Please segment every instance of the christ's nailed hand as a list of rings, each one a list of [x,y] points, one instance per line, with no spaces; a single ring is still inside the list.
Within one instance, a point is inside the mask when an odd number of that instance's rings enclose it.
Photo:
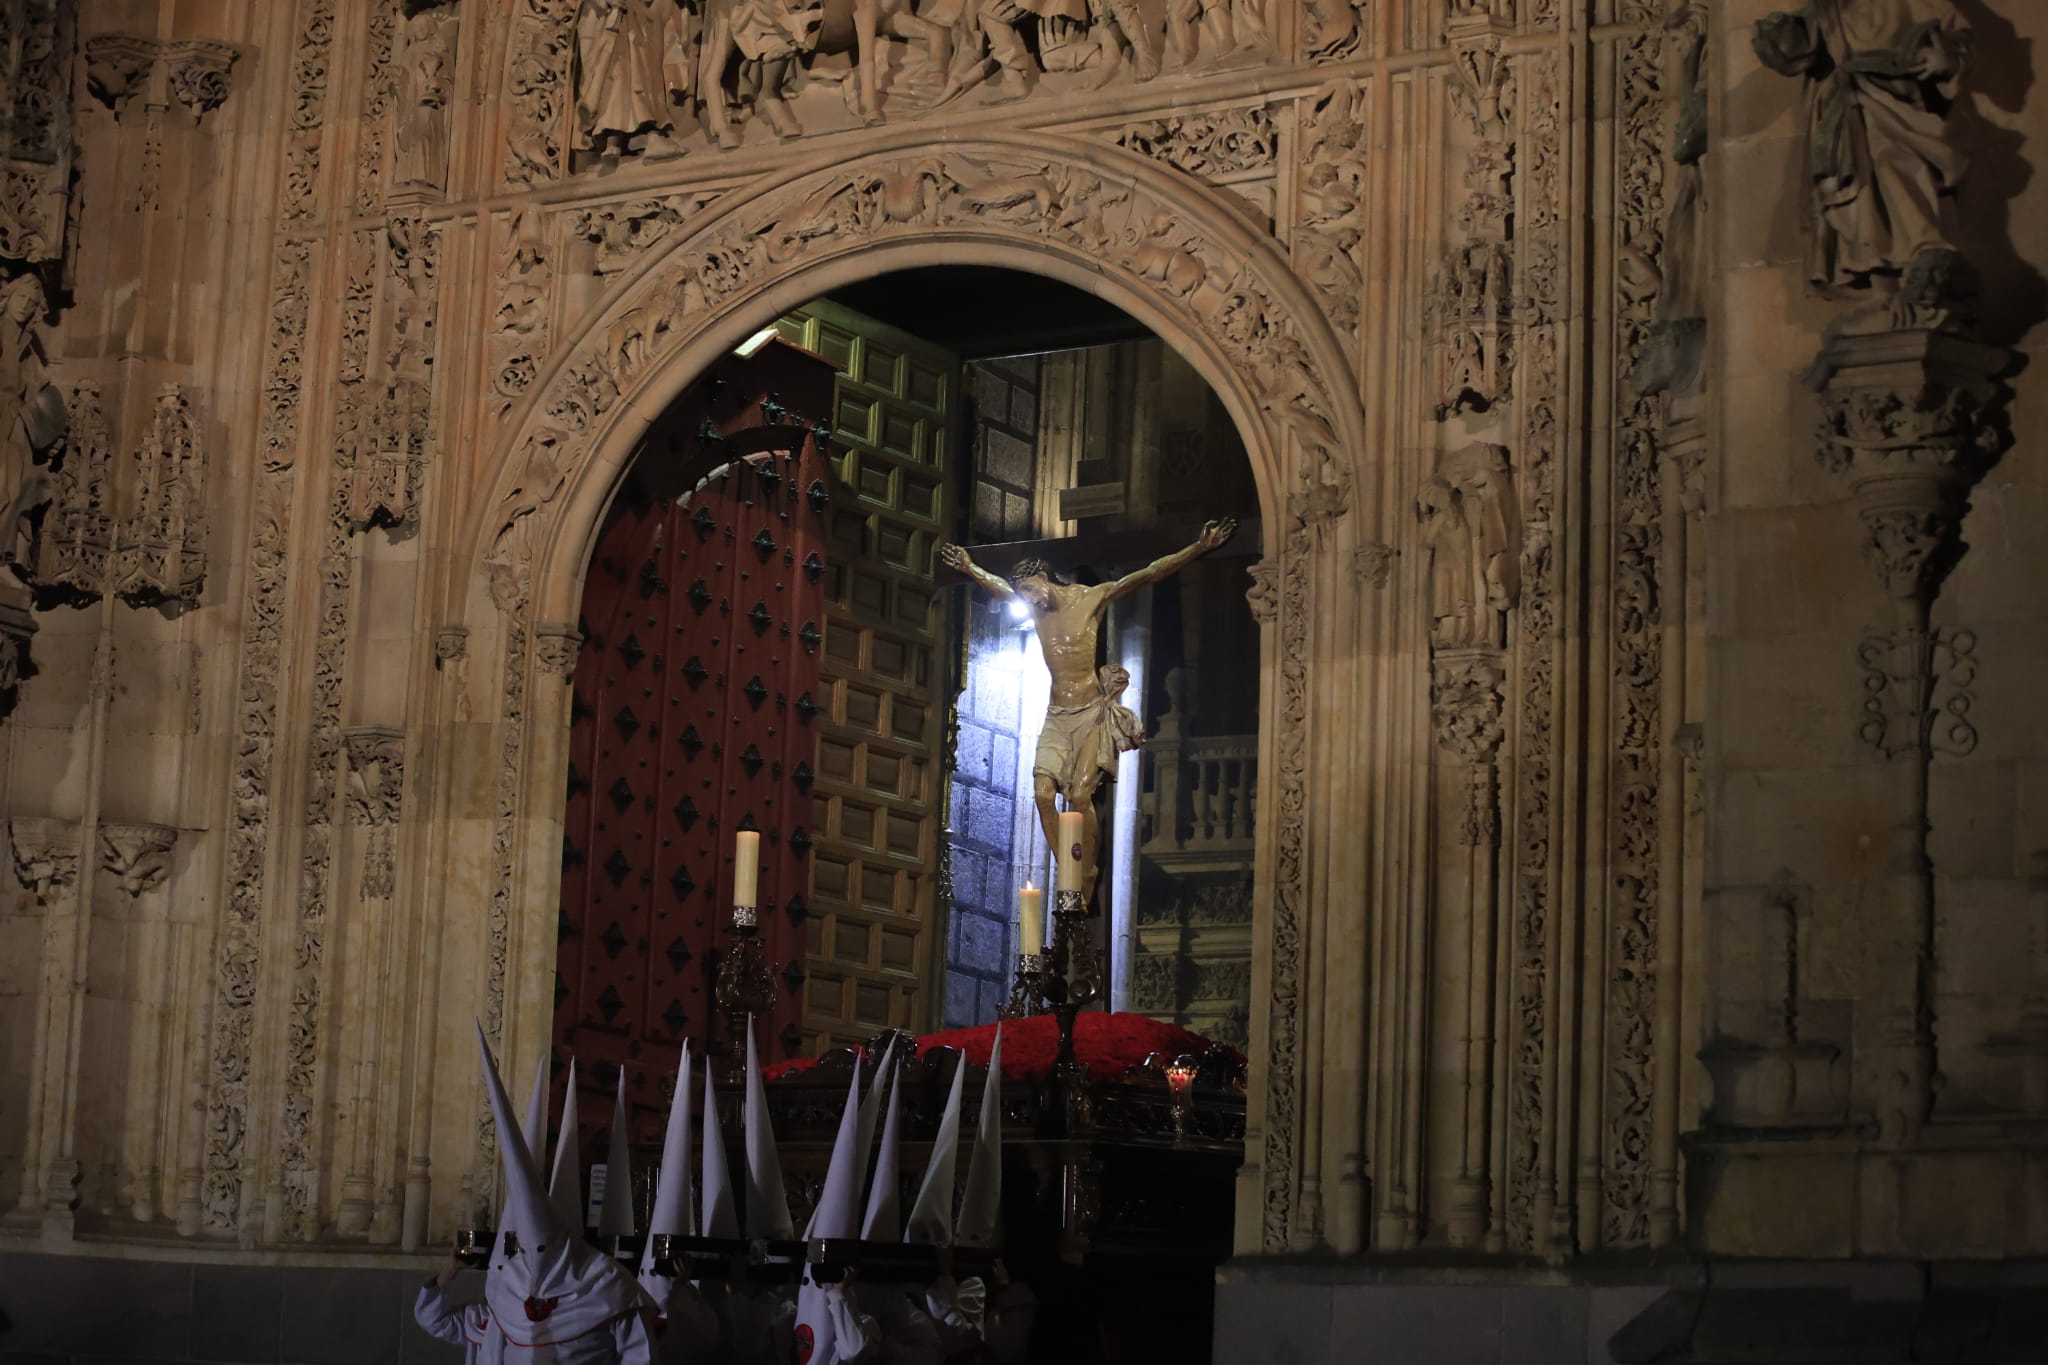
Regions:
[[[1236,526],[1235,520],[1231,518],[1222,518],[1206,523],[1197,541],[1203,551],[1210,551],[1220,547],[1228,541],[1234,533]]]

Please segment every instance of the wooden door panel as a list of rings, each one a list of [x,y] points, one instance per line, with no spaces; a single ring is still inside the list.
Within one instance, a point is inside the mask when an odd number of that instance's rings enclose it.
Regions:
[[[940,775],[945,718],[944,617],[931,577],[934,552],[952,519],[952,425],[960,363],[948,353],[827,303],[794,313],[781,324],[785,337],[831,360],[838,370],[834,405],[832,505],[828,513],[819,749],[813,806],[816,829],[802,1027],[810,1049],[862,1041],[884,1026],[921,1029],[933,1021],[940,922],[935,880],[943,809]]]

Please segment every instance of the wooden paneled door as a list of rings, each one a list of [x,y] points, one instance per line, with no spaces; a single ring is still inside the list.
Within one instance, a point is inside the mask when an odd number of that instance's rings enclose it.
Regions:
[[[811,796],[814,832],[807,964],[800,1023],[808,1053],[865,1040],[886,1026],[922,1032],[935,1024],[946,905],[936,891],[945,803],[944,735],[953,682],[947,660],[947,613],[933,579],[934,552],[953,524],[959,360],[942,349],[824,301],[781,320],[785,338],[828,359],[837,370],[830,458],[834,483],[826,527],[825,617],[816,781]]]

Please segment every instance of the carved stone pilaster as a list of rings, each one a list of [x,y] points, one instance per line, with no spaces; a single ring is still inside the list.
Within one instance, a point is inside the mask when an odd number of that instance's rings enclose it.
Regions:
[[[100,869],[110,877],[114,886],[133,901],[163,886],[171,871],[171,854],[179,837],[177,829],[153,824],[109,822],[104,821],[99,824]]]
[[[365,898],[380,899],[391,897],[395,883],[395,828],[401,812],[404,775],[404,732],[386,727],[356,727],[344,732],[348,767],[346,789],[351,823],[370,831],[365,850],[361,889]]]
[[[43,817],[16,817],[7,822],[8,841],[16,882],[32,895],[39,906],[47,906],[76,883],[79,867],[79,832],[76,824]]]

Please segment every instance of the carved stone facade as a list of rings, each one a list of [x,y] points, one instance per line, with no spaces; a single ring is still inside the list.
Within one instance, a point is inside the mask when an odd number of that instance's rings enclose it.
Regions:
[[[1766,0],[1234,0],[1063,8],[862,0],[850,12],[747,0],[409,0],[152,7],[0,1],[0,494],[0,695],[10,868],[0,1025],[0,1204],[24,1236],[187,1238],[267,1256],[337,1239],[427,1247],[494,1201],[493,1132],[468,1087],[467,1018],[514,1056],[546,1037],[581,554],[649,425],[710,362],[804,300],[910,265],[998,265],[1079,285],[1132,314],[1188,360],[1239,426],[1259,490],[1262,557],[1246,592],[1263,633],[1247,947],[1145,968],[1133,992],[1242,1033],[1251,1064],[1239,1251],[1403,1255],[1454,1247],[1497,1268],[1674,1254],[1935,1260],[2048,1253],[2048,959],[2039,878],[2048,758],[2030,685],[2043,651],[2042,473],[2012,441],[2048,403],[2036,366],[2048,204],[2029,58],[2048,38],[2036,6],[1823,0],[1780,16]],[[1224,1331],[1261,1293],[1257,1276],[1223,1285]],[[143,1066],[155,1104],[124,1101],[115,1078]],[[1960,1188],[2009,1211],[1973,1220]]]

